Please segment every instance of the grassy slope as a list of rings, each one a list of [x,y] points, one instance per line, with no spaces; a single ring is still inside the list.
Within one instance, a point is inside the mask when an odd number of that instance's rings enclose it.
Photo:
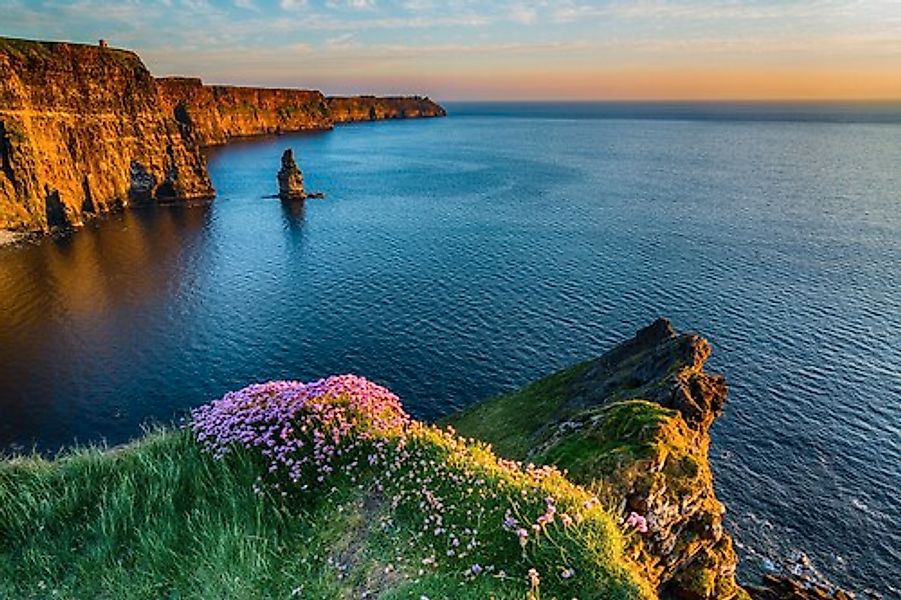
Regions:
[[[557,421],[560,407],[568,397],[570,383],[590,367],[590,362],[583,362],[553,374],[513,392],[474,405],[443,420],[443,423],[451,425],[462,435],[491,443],[499,455],[513,459],[524,459],[534,447],[534,436],[544,426]]]
[[[559,509],[577,512],[587,494],[558,476],[539,482],[510,476],[487,449],[475,444],[458,445],[427,428],[414,444],[418,464],[439,464],[439,472],[413,472],[407,484],[401,472],[386,475],[384,493],[374,493],[373,479],[353,482],[339,480],[310,499],[253,494],[253,486],[260,468],[253,457],[238,452],[219,462],[206,455],[187,432],[156,433],[133,445],[113,451],[84,450],[52,462],[33,457],[0,462],[0,598],[420,598],[522,598],[529,595],[524,570],[533,565],[542,573],[541,598],[583,597],[638,598],[650,595],[624,556],[622,535],[611,518],[598,508],[588,512],[582,526],[564,532],[562,525],[549,527],[544,541],[521,551],[515,537],[499,526],[503,511],[513,497],[522,513],[535,512],[547,494],[557,496]],[[423,479],[433,479],[433,490],[450,505],[445,526],[462,532],[473,519],[479,522],[481,544],[470,557],[444,558],[447,542],[422,532],[422,511],[407,502],[395,507],[387,499],[419,485]],[[477,558],[504,568],[510,576],[466,577],[464,570]],[[559,570],[572,564],[582,571],[572,580],[561,579]],[[423,561],[438,555],[437,567],[423,567]]]
[[[572,394],[572,385],[591,365],[582,363],[533,383],[517,391],[488,400],[445,419],[460,435],[477,438],[493,445],[499,454],[520,460],[552,465],[562,469],[568,478],[592,491],[613,511],[623,511],[623,495],[628,491],[645,497],[652,496],[674,507],[683,506],[681,500],[712,488],[712,474],[707,457],[706,436],[695,435],[678,412],[644,400],[616,401],[602,406],[574,411],[566,410],[566,401]],[[692,579],[679,578],[679,588],[698,597],[748,598],[732,578],[718,577],[716,569],[719,562],[728,563],[732,542],[727,537],[706,552],[714,558],[709,569],[702,566],[694,569]],[[659,559],[633,536],[626,551],[642,565],[645,578],[655,582],[658,575],[655,565]],[[688,535],[676,535],[671,553],[684,556],[693,556],[703,542]],[[721,513],[720,506],[712,493],[695,502],[696,520]],[[628,397],[628,390],[613,390],[613,398]],[[568,423],[564,429],[547,426],[554,423]]]
[[[571,394],[571,383],[590,368],[590,363],[585,362],[553,374],[513,392],[477,404],[445,419],[461,435],[489,442],[500,456],[554,465],[566,470],[576,483],[587,485],[603,484],[605,478],[632,462],[657,457],[684,460],[687,470],[698,470],[690,464],[695,449],[690,447],[690,433],[678,412],[644,400],[630,400],[611,403],[606,406],[571,412],[562,408]],[[555,428],[546,426],[565,421],[572,424],[566,435],[554,438]]]

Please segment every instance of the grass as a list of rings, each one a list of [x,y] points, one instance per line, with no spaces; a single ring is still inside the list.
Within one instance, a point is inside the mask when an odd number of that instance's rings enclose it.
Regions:
[[[583,362],[553,374],[513,392],[474,405],[443,420],[443,424],[451,425],[462,435],[489,442],[501,456],[517,459],[525,459],[543,428],[559,419],[561,408],[570,395],[570,384],[590,368],[591,362]]]
[[[568,411],[564,407],[571,398],[572,384],[591,367],[591,363],[585,362],[558,372],[518,390],[481,403],[445,419],[445,423],[454,427],[462,435],[488,442],[502,456],[556,466],[564,470],[573,481],[599,491],[601,484],[614,482],[614,489],[629,489],[621,487],[624,469],[637,472],[649,463],[666,463],[664,474],[683,484],[674,488],[675,493],[693,485],[702,468],[701,454],[706,455],[706,448],[697,447],[697,440],[677,411],[644,400],[625,400],[587,409]],[[560,423],[568,423],[562,430],[552,426]]]
[[[0,598],[386,598],[464,599],[469,598],[647,598],[653,595],[624,554],[625,537],[613,518],[592,500],[592,494],[554,471],[523,469],[497,458],[486,445],[465,440],[436,427],[412,423],[402,445],[390,440],[387,465],[336,475],[310,493],[254,491],[264,465],[256,454],[239,448],[216,460],[199,445],[190,431],[155,432],[128,446],[112,450],[84,449],[51,461],[38,457],[18,457],[0,464]],[[528,526],[548,510],[546,498],[553,498],[558,519],[535,528]],[[531,533],[524,544],[503,521],[510,514]],[[541,584],[530,584],[529,569],[537,569]]]
[[[96,45],[67,42],[61,42],[43,41],[4,37],[0,36],[0,52],[7,53],[16,58],[23,60],[49,62],[61,60],[57,49],[61,46],[68,46],[80,50],[90,49],[99,51]],[[113,48],[105,48],[102,55],[114,59],[127,68],[146,70],[138,55],[131,51]]]

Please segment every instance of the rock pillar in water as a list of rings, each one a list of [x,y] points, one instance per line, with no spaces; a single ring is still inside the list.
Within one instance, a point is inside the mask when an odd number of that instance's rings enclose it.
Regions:
[[[284,151],[281,159],[282,165],[278,173],[279,197],[284,200],[301,200],[306,198],[302,174],[296,163],[291,148]]]

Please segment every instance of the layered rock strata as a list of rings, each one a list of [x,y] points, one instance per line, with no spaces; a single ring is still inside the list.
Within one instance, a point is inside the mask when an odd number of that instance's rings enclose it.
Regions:
[[[168,201],[212,197],[213,190],[199,146],[191,139],[190,134],[161,108],[155,80],[133,52],[70,44],[24,42],[0,39],[0,229],[41,231],[80,225],[87,217],[132,203]]]

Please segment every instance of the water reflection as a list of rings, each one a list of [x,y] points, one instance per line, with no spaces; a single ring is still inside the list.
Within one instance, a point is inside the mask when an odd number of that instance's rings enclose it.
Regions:
[[[138,208],[93,223],[77,233],[23,247],[0,249],[0,362],[5,366],[0,371],[0,447],[7,447],[25,431],[53,433],[57,429],[85,434],[81,426],[94,418],[79,414],[75,400],[79,395],[79,389],[89,385],[88,364],[99,362],[112,370],[121,349],[140,343],[140,325],[152,313],[166,310],[185,287],[191,287],[196,268],[185,268],[204,257],[210,213],[209,204]],[[122,415],[122,408],[112,408],[107,412],[114,418]]]
[[[292,232],[299,234],[302,232],[306,217],[306,201],[288,200],[281,200],[282,210],[286,229]]]

